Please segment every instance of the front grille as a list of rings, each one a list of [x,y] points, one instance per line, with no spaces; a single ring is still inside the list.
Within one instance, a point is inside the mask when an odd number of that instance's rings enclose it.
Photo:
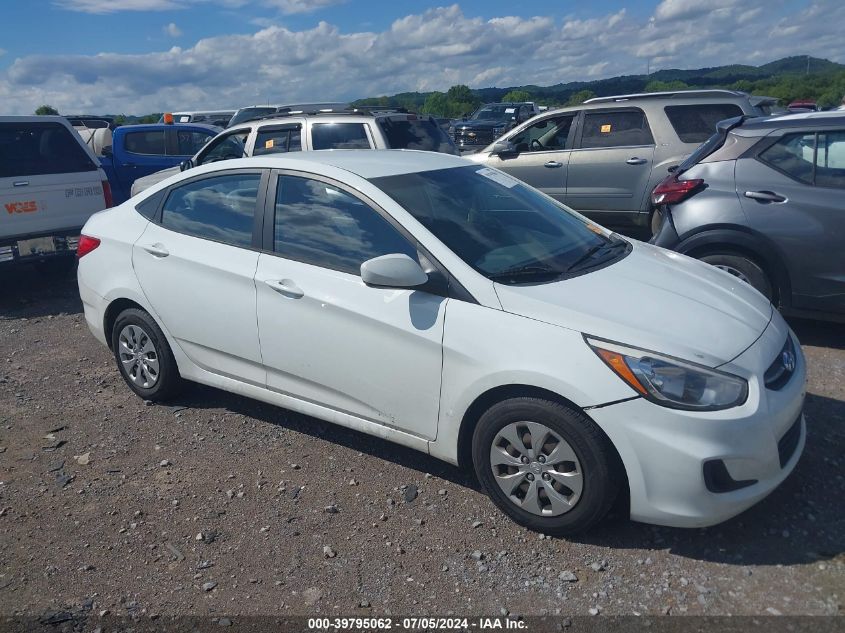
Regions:
[[[789,334],[785,343],[778,355],[766,371],[764,375],[764,382],[767,389],[774,390],[778,390],[784,387],[789,381],[796,368],[798,356],[797,355],[792,338]]]
[[[487,145],[493,142],[494,138],[492,131],[488,130],[468,130],[456,129],[454,135],[454,141],[459,145]],[[474,134],[474,136],[469,135]]]
[[[801,434],[801,426],[802,418],[800,414],[797,419],[789,429],[781,438],[778,443],[778,448],[779,458],[781,469],[785,466],[793,456],[799,442]]]

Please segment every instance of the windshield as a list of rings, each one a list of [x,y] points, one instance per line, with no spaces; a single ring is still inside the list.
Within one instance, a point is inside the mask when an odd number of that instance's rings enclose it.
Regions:
[[[620,238],[606,235],[603,230],[532,188],[501,172],[487,167],[468,166],[377,178],[371,181],[401,205],[466,263],[490,279],[505,284],[539,283],[557,280],[620,259],[630,250],[629,244]]]
[[[514,119],[516,115],[516,108],[512,106],[484,106],[475,112],[471,117],[472,120],[507,121]]]

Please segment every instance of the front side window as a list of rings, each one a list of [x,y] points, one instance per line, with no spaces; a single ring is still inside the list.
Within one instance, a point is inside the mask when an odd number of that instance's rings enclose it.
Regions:
[[[316,180],[291,176],[280,176],[278,181],[275,211],[274,236],[274,251],[281,256],[310,264],[359,275],[361,264],[371,258],[387,254],[404,253],[417,260],[417,252],[400,233],[376,211],[357,198],[329,184]]]
[[[172,189],[163,205],[161,224],[166,228],[185,234],[243,247],[251,246],[256,203],[261,174],[228,174],[199,179]]]
[[[217,137],[209,146],[206,150],[203,156],[199,157],[198,164],[205,164],[222,160],[241,158],[246,156],[246,144],[250,129],[245,129],[233,132]]]
[[[36,123],[22,122],[20,123],[0,123],[0,177],[13,177],[96,171],[98,167],[92,160],[82,147],[78,135],[59,123]]]
[[[570,130],[575,117],[574,115],[546,118],[531,125],[512,137],[510,140],[519,152],[561,150],[565,149]]]
[[[815,184],[821,186],[845,188],[845,131],[819,133],[817,136],[815,164]]]
[[[177,130],[177,155],[182,156],[194,156],[215,134],[209,133],[195,131],[181,130]]]
[[[585,112],[581,145],[582,148],[599,148],[633,146],[650,145],[654,143],[644,112],[640,110],[619,110],[603,112]]]
[[[624,240],[607,236],[598,228],[532,188],[509,176],[491,168],[468,166],[375,178],[370,181],[401,205],[467,264],[493,281],[510,284],[549,282],[622,258],[631,247]]]
[[[166,148],[165,133],[163,129],[160,131],[146,131],[128,132],[125,136],[125,147],[127,152],[142,155],[166,155]]]
[[[367,133],[365,124],[361,123],[314,123],[311,128],[312,140],[312,146],[314,150],[331,149],[372,149]]]
[[[808,184],[813,184],[814,178],[815,134],[800,133],[785,135],[774,144],[759,154],[761,160],[792,177]]]
[[[687,143],[701,143],[707,140],[714,132],[717,122],[744,114],[737,104],[707,104],[666,106],[664,110],[673,128],[682,142]]]
[[[257,134],[253,155],[257,156],[260,155],[301,151],[301,126],[297,124],[282,127],[264,128],[260,129]]]

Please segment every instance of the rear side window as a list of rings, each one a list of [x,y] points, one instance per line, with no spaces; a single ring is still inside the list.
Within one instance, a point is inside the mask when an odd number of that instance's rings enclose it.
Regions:
[[[329,149],[372,149],[366,130],[366,126],[362,123],[318,123],[312,125],[312,145],[314,150]]]
[[[0,177],[14,177],[97,171],[97,166],[81,146],[81,142],[76,134],[61,124],[46,122],[0,123]]]
[[[583,148],[600,148],[630,146],[649,145],[654,143],[644,112],[640,110],[620,110],[604,112],[585,112],[581,146]]]
[[[194,156],[208,141],[213,135],[195,131],[177,130],[177,151],[179,156]]]
[[[685,143],[701,143],[707,140],[713,133],[718,122],[725,119],[742,115],[743,113],[740,107],[735,104],[698,104],[694,105],[686,105],[666,106],[664,110],[671,124],[681,141]]]
[[[144,155],[166,155],[165,131],[146,131],[128,132],[125,136],[125,147],[127,152]]]
[[[762,152],[759,156],[764,162],[789,175],[808,184],[812,184],[814,180],[813,170],[814,172],[815,134],[800,133],[785,135],[773,145]]]
[[[283,127],[265,128],[260,129],[257,133],[253,155],[260,155],[301,151],[301,125],[293,125]]]
[[[246,248],[251,245],[258,188],[261,178],[261,174],[229,174],[200,179],[172,189],[162,209],[161,225],[166,228],[182,233]]]
[[[407,149],[431,151],[454,154],[459,153],[452,141],[439,125],[428,119],[398,119],[386,118],[379,121],[388,143],[388,147],[394,149]]]
[[[283,175],[278,182],[275,210],[274,251],[283,257],[356,275],[360,275],[360,266],[366,260],[386,254],[403,253],[417,260],[417,253],[404,236],[376,211],[357,198],[329,184],[315,180]]]

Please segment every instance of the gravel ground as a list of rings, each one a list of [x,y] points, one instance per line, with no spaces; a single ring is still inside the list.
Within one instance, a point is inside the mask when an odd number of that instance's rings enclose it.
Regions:
[[[206,615],[549,614],[840,614],[845,590],[845,484],[842,453],[845,416],[845,326],[794,320],[810,364],[807,449],[794,474],[766,500],[734,520],[704,531],[649,527],[613,516],[588,536],[573,540],[544,538],[515,525],[498,512],[469,474],[422,454],[307,417],[205,387],[193,386],[171,406],[147,406],[123,384],[108,350],[97,344],[85,326],[74,280],[48,279],[27,270],[0,272],[0,615],[37,615],[62,609],[119,615]]]

